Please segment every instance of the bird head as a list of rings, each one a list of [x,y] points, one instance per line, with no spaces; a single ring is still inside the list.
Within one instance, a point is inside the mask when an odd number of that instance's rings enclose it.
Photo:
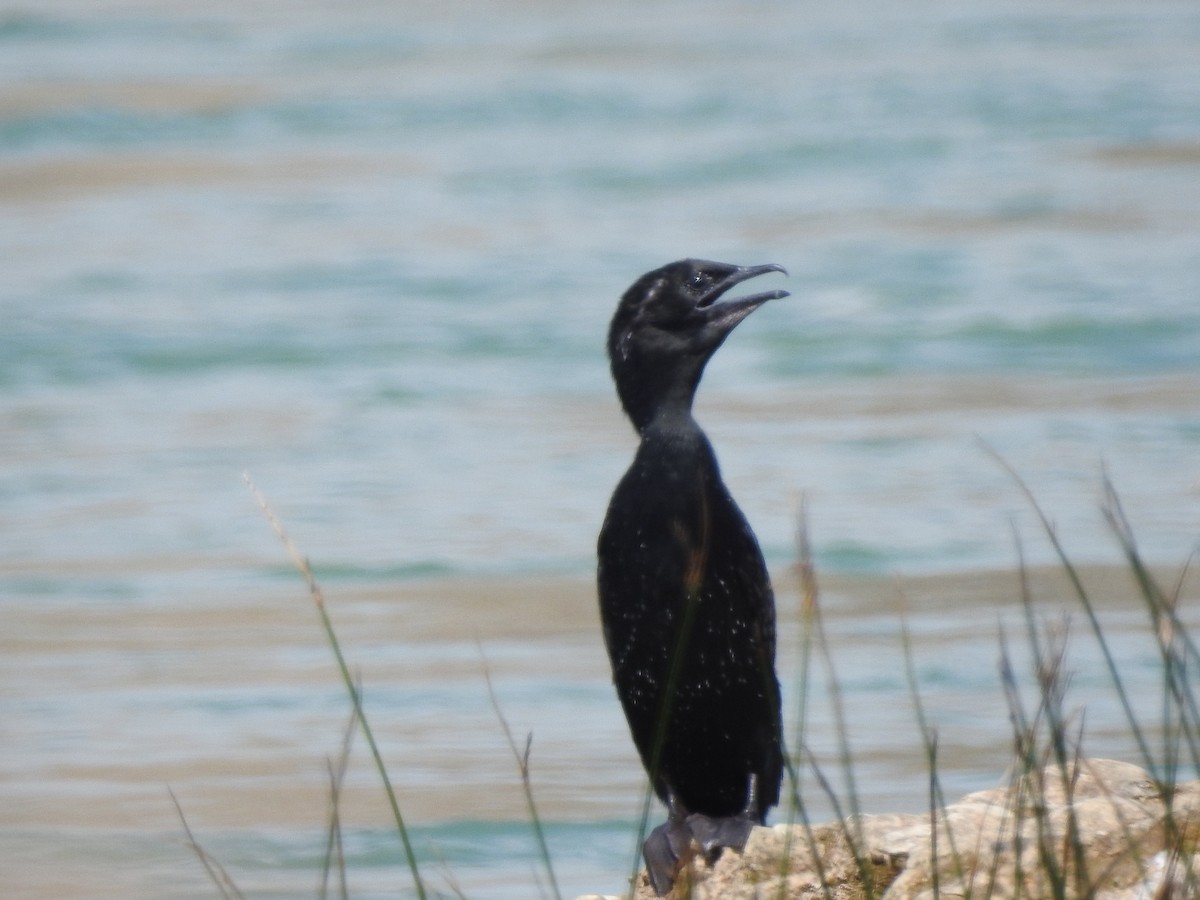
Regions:
[[[639,430],[658,412],[681,404],[688,409],[706,363],[736,325],[765,302],[787,296],[787,291],[773,290],[723,300],[725,293],[743,281],[771,272],[787,272],[777,264],[744,267],[710,261],[689,259],[672,263],[643,275],[623,295],[611,324],[607,343],[612,372],[623,407]]]

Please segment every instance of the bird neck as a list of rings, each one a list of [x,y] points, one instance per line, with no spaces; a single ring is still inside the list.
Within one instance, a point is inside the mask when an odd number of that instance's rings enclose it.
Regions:
[[[653,404],[641,405],[625,404],[625,409],[640,436],[644,439],[649,435],[688,434],[701,431],[692,414],[693,387],[677,389],[657,398]]]
[[[636,430],[641,434],[655,421],[677,423],[691,422],[691,411],[694,397],[702,377],[707,356],[663,357],[665,356],[638,352],[624,359],[613,356],[611,370],[621,404]]]
[[[691,414],[693,401],[703,370],[701,366],[677,367],[667,372],[650,365],[635,371],[614,372],[619,397],[624,410],[640,435],[653,425],[664,426],[697,428]]]
[[[703,432],[693,415],[690,395],[688,401],[659,404],[644,421],[634,421],[641,441],[653,443],[664,441],[675,443],[682,439],[689,443],[695,439],[704,437]]]

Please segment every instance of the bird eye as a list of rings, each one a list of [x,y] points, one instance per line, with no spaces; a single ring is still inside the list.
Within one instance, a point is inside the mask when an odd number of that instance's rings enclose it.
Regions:
[[[710,280],[709,276],[703,272],[695,272],[691,277],[690,282],[690,286],[697,289],[705,287]]]

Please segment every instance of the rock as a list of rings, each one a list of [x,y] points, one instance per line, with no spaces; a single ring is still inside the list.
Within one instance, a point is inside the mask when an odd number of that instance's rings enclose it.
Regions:
[[[798,900],[856,900],[872,896],[888,900],[932,900],[936,897],[984,896],[995,898],[1069,896],[1111,900],[1151,900],[1200,896],[1200,781],[1177,785],[1169,797],[1148,773],[1133,764],[1087,758],[1064,770],[1052,766],[1011,778],[1007,786],[968,795],[936,815],[936,830],[929,815],[873,815],[805,828],[802,824],[755,828],[742,854],[727,849],[711,867],[698,852],[683,866],[671,900],[757,900],[764,897]],[[633,900],[657,900],[643,870]]]

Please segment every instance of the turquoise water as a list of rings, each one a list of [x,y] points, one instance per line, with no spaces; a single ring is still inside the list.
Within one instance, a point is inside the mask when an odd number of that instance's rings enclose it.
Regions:
[[[169,672],[177,659],[146,625],[131,656],[119,636],[154,609],[198,615],[297,587],[297,580],[241,482],[250,472],[332,591],[373,591],[423,578],[590,578],[594,541],[608,496],[634,447],[612,395],[602,341],[616,298],[639,273],[683,255],[787,266],[789,299],[768,305],[740,328],[709,369],[698,412],[774,568],[791,562],[796,509],[803,494],[819,570],[885,577],[968,573],[1013,565],[1014,524],[1033,563],[1053,558],[1017,488],[982,447],[995,447],[1027,480],[1081,563],[1119,560],[1098,508],[1103,471],[1112,475],[1149,558],[1180,564],[1200,538],[1200,9],[1188,2],[836,4],[743,3],[563,4],[208,3],[197,9],[65,1],[0,9],[0,600],[15,617],[111,615],[112,640],[54,651],[54,631],[22,630],[1,691],[15,727],[4,739],[6,788],[24,797],[33,771],[74,797],[42,755],[53,748],[78,764],[102,735],[105,755],[136,758],[142,718],[171,721],[170,744],[239,757],[256,717],[273,715],[267,689],[210,697],[185,674],[150,701],[120,677],[80,705],[69,697],[88,672]],[[555,701],[615,743],[624,739],[601,670],[579,677],[581,696]],[[281,746],[297,746],[309,717],[337,707],[337,692],[306,694],[307,684],[284,705]],[[572,889],[616,888],[596,874],[626,867],[621,851],[573,862]],[[470,622],[445,620],[439,653],[473,654]],[[286,672],[319,670],[320,644],[276,661]],[[479,699],[475,679],[466,694],[416,696],[423,711]],[[487,884],[526,877],[532,857],[487,869]],[[513,675],[532,692],[554,676],[531,664]],[[336,728],[304,752],[316,759],[336,745]]]
[[[1136,504],[1144,492],[1153,543],[1172,561],[1188,551],[1197,529],[1200,286],[1197,16],[1186,4],[977,8],[832,12],[771,4],[658,6],[609,15],[536,4],[463,13],[357,4],[292,12],[285,3],[168,13],[124,5],[10,10],[0,24],[5,277],[0,355],[8,551],[17,560],[130,554],[260,552],[259,527],[246,512],[238,475],[248,469],[336,572],[585,569],[604,502],[629,453],[628,432],[615,417],[601,341],[616,296],[640,272],[683,254],[788,265],[792,298],[758,314],[715,363],[704,399],[778,402],[771,419],[736,423],[745,445],[717,445],[774,559],[790,554],[791,494],[818,491],[816,546],[839,566],[851,543],[876,567],[961,568],[1008,559],[993,539],[997,511],[949,485],[998,482],[972,437],[988,439],[1091,535],[1100,460]],[[849,390],[889,408],[929,381],[952,386],[968,379],[983,386],[964,422],[958,398],[933,399],[892,434],[875,421],[860,435],[839,394]],[[907,452],[925,460],[919,477],[947,495],[933,514],[855,484],[864,468],[885,487],[913,476],[893,461]],[[1172,380],[1136,410],[1072,399],[1078,382]],[[990,408],[990,387],[1015,379],[1029,387],[1016,410]],[[810,405],[832,390],[827,429],[814,433]],[[1071,409],[1031,410],[1047,383]],[[1046,451],[1071,471],[1049,476]]]

